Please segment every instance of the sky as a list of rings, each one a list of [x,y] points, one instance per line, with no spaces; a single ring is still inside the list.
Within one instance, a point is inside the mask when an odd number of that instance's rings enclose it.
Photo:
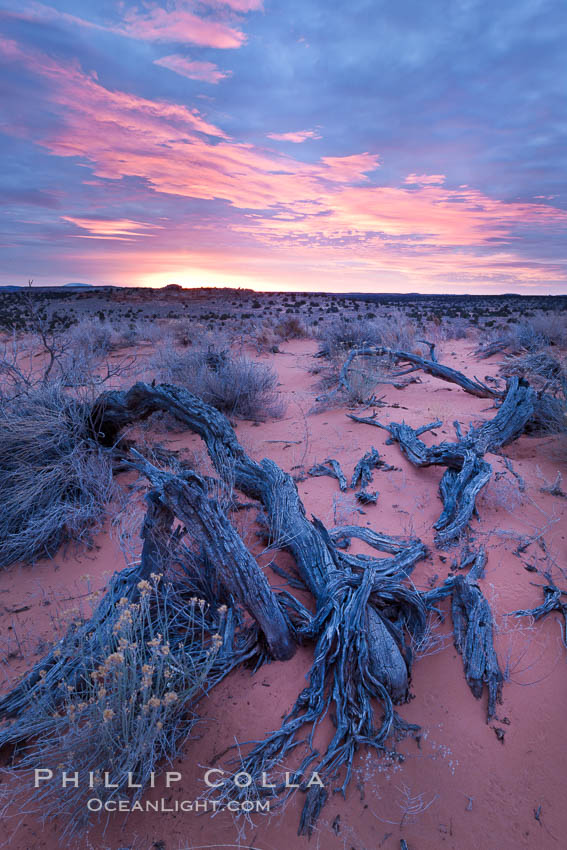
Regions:
[[[240,286],[263,290],[381,292],[564,293],[567,287],[567,0],[147,0],[0,0],[0,284],[63,284],[71,282],[141,286]]]

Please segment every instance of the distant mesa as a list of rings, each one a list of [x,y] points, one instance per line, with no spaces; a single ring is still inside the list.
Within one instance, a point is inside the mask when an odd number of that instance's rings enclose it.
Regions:
[[[75,289],[80,288],[93,288],[93,285],[88,283],[75,282],[73,283],[74,282],[63,285],[63,288],[71,288]]]

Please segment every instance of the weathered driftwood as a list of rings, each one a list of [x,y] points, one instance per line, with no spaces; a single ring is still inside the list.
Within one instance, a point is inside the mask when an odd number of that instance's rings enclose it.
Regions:
[[[340,564],[355,570],[365,570],[372,566],[377,576],[385,577],[405,578],[410,574],[416,563],[427,556],[427,549],[420,540],[412,539],[397,538],[378,533],[368,528],[355,526],[341,526],[330,531],[330,536],[336,547],[341,549],[348,548],[352,537],[359,538],[378,551],[393,554],[393,558],[375,558],[365,555],[354,555],[341,551],[337,553]]]
[[[373,476],[371,471],[384,463],[380,458],[379,452],[373,446],[370,451],[366,452],[363,456],[357,463],[354,470],[350,485],[353,489],[359,486],[363,490],[371,483]]]
[[[492,616],[489,605],[478,586],[460,574],[455,577],[452,601],[452,611],[455,646],[463,658],[466,679],[474,696],[480,700],[485,684],[488,691],[487,722],[491,720],[495,712],[497,702],[502,702],[502,694],[503,676],[499,666],[493,643],[493,629]]]
[[[336,547],[343,548],[349,547],[352,537],[359,538],[376,550],[393,554],[397,554],[410,548],[417,543],[423,546],[420,541],[413,538],[403,538],[386,535],[375,531],[367,527],[349,525],[347,526],[338,526],[330,530],[329,535]]]
[[[311,745],[316,722],[333,705],[336,730],[332,742],[322,756],[310,750],[296,772],[299,781],[309,766],[328,785],[341,767],[345,767],[344,780],[339,790],[344,792],[350,780],[354,755],[360,745],[367,745],[383,752],[386,738],[398,728],[413,732],[416,728],[399,724],[392,706],[391,693],[404,693],[406,668],[399,652],[395,629],[379,608],[371,602],[375,593],[383,606],[397,607],[410,628],[417,631],[423,627],[425,611],[418,593],[396,582],[377,578],[371,568],[358,575],[335,572],[329,581],[329,594],[307,631],[318,636],[308,687],[302,691],[282,726],[238,761],[238,770],[248,773],[253,779],[245,794],[261,797],[269,794],[275,797],[285,791],[283,784],[273,789],[265,789],[260,784],[262,774],[281,762],[296,745],[298,732],[308,723],[313,727],[307,742]],[[298,832],[311,834],[315,818],[327,798],[326,788],[312,787],[308,792]],[[369,640],[379,648],[385,667],[382,673],[384,681],[377,679],[369,655]],[[243,797],[242,791],[231,777],[223,784],[220,801]],[[383,710],[380,726],[375,728],[371,697],[379,699]]]
[[[433,376],[457,385],[467,392],[479,398],[491,398],[497,401],[505,397],[508,390],[499,388],[494,379],[487,377],[484,383],[476,378],[471,379],[459,372],[432,359],[427,360],[411,353],[382,347],[369,346],[350,350],[339,375],[339,388],[349,389],[348,373],[353,359],[359,356],[383,356],[394,362],[407,362],[411,364],[409,368],[393,374],[399,376],[421,370]],[[536,393],[532,390],[533,409],[530,418],[524,428],[531,433],[557,433],[565,430],[567,387],[564,380],[562,386],[554,392],[549,393],[549,383]],[[510,369],[506,380],[513,376]],[[489,386],[489,382],[495,385]]]
[[[140,583],[162,573],[170,562],[178,557],[178,535],[172,532],[174,513],[155,490],[146,495],[147,511],[142,528],[143,547],[140,564],[114,573],[106,592],[96,607],[90,619],[80,625],[72,625],[46,656],[37,662],[17,686],[0,700],[0,718],[16,718],[13,723],[0,727],[0,746],[17,743],[25,739],[33,729],[37,733],[37,719],[32,718],[35,704],[46,692],[52,695],[54,710],[63,699],[62,682],[80,692],[82,681],[109,655],[109,650],[117,641],[114,629],[117,617],[117,603],[121,600],[138,601],[140,596]],[[218,657],[218,664],[211,672],[209,681],[211,685],[220,681],[236,666],[261,655],[253,630],[238,626],[238,615],[230,605],[225,616],[219,617],[216,612],[221,600],[216,595],[206,572],[200,571],[198,592],[209,599],[207,614],[211,633],[220,632],[223,638],[223,651]]]
[[[509,347],[509,339],[501,338],[478,346],[474,353],[478,357],[482,359],[486,359],[494,355],[503,351]]]
[[[562,599],[567,596],[567,592],[560,589],[548,577],[548,584],[542,586],[544,600],[542,604],[532,609],[524,609],[511,612],[508,616],[530,616],[537,621],[553,611],[559,612],[563,618],[562,636],[564,645],[567,647],[567,602]]]
[[[379,494],[378,491],[369,492],[369,491],[363,489],[356,492],[356,498],[361,504],[365,505],[372,504],[376,504],[378,499]]]
[[[308,474],[312,476],[323,476],[327,475],[336,479],[339,483],[340,490],[344,492],[348,489],[347,480],[342,470],[340,463],[335,459],[331,458],[327,458],[323,463],[314,465],[308,470]]]
[[[170,541],[172,537],[172,527],[174,520],[174,515],[170,508],[161,500],[155,490],[146,494],[147,511],[142,525],[141,536],[143,543],[140,566],[137,571],[140,580],[148,580],[152,574],[162,574],[171,559]]]
[[[94,436],[107,447],[118,444],[122,428],[157,411],[167,411],[204,439],[212,461],[221,479],[261,504],[272,543],[292,553],[301,582],[316,599],[314,616],[285,591],[275,596],[223,512],[207,492],[207,482],[191,471],[165,473],[138,457],[138,463],[153,485],[143,532],[144,544],[141,567],[116,575],[93,620],[65,644],[67,649],[86,645],[95,658],[111,630],[116,597],[135,593],[140,578],[162,570],[170,558],[180,559],[185,551],[183,537],[192,536],[203,560],[231,597],[246,606],[261,626],[274,653],[287,658],[291,622],[297,639],[315,641],[315,655],[308,682],[280,728],[252,749],[238,766],[252,776],[253,784],[244,790],[229,780],[220,793],[227,799],[266,793],[260,785],[261,775],[279,763],[298,745],[300,732],[309,724],[308,751],[296,774],[301,782],[309,765],[329,784],[344,767],[343,793],[350,779],[354,754],[361,743],[382,751],[391,732],[412,729],[397,718],[392,704],[406,698],[412,657],[407,640],[420,640],[426,624],[426,606],[452,593],[456,644],[463,655],[467,679],[476,696],[485,681],[490,691],[489,709],[497,697],[490,612],[471,572],[464,587],[455,578],[430,594],[422,594],[402,582],[426,551],[420,541],[394,538],[351,525],[328,532],[318,519],[308,520],[293,479],[270,460],[254,461],[245,453],[226,417],[190,393],[170,385],[149,386],[140,382],[128,391],[103,393],[89,412]],[[418,458],[418,465],[446,464],[445,488],[452,493],[457,485],[448,475],[458,478],[466,467],[466,454],[472,451],[473,432],[442,449],[432,460],[419,436],[425,429],[397,433]],[[230,639],[226,666],[216,674],[220,678],[240,660],[258,655],[257,630],[237,641]],[[309,788],[299,830],[309,833],[328,793],[322,788]],[[323,755],[312,750],[314,729],[327,711],[333,719],[336,731]],[[34,669],[23,690],[0,703],[5,713],[22,711],[22,700],[29,706],[40,673]],[[63,668],[52,652],[42,684],[52,685],[64,678],[72,683],[72,652],[67,652]],[[339,548],[355,536],[393,557],[381,558],[348,554]],[[492,446],[491,431],[478,429],[473,433],[481,446]],[[174,516],[186,526],[172,532]],[[373,702],[378,699],[381,709],[378,721]],[[279,787],[267,793],[280,794],[286,789]],[[505,433],[506,417],[497,430]],[[208,574],[197,579],[213,581]],[[87,643],[96,634],[96,645]]]
[[[300,777],[309,764],[330,781],[342,765],[345,769],[343,792],[349,780],[355,751],[362,742],[382,750],[386,739],[399,723],[392,704],[406,698],[411,660],[405,637],[419,639],[425,626],[425,603],[432,600],[401,583],[426,550],[419,541],[404,541],[352,526],[329,533],[316,518],[308,521],[294,481],[270,460],[253,461],[244,451],[226,417],[190,393],[168,385],[137,384],[128,391],[104,393],[90,410],[93,433],[104,445],[115,446],[124,427],[157,411],[167,411],[203,438],[219,477],[262,505],[272,542],[293,554],[299,575],[317,603],[314,617],[289,594],[280,593],[276,599],[267,585],[257,587],[257,566],[214,501],[208,498],[206,482],[191,472],[165,473],[146,464],[142,466],[154,486],[144,527],[143,576],[162,569],[173,542],[181,548],[181,533],[171,531],[173,517],[180,519],[199,544],[205,560],[214,566],[224,587],[256,616],[276,653],[286,644],[287,617],[293,624],[298,639],[317,642],[309,682],[280,729],[249,752],[242,768],[259,780],[263,771],[280,762],[298,743],[298,735],[307,723],[311,725],[310,746],[315,726],[322,715],[330,710],[337,731],[322,757],[310,749],[298,771]],[[454,581],[449,591],[454,594],[454,616],[461,625],[454,634],[464,656],[468,680],[477,691],[483,659],[488,670],[491,662],[489,640],[481,631],[482,595],[474,589],[457,587]],[[433,457],[418,436],[426,429],[396,433],[421,465],[443,462],[457,479],[466,468],[466,454],[472,451],[473,436],[484,448],[495,442],[489,430],[478,429],[455,444],[447,444]],[[102,601],[99,613],[75,646],[83,645],[93,631],[105,635],[99,624],[112,621],[110,614],[129,574],[126,570],[115,579],[117,589]],[[392,558],[375,558],[341,552],[338,544],[355,535]],[[309,789],[300,829],[309,832],[325,797],[320,789]],[[69,667],[46,671],[49,681],[69,680]],[[483,652],[470,654],[471,636],[481,635]],[[236,797],[250,793],[228,783],[221,792]],[[376,724],[373,699],[381,702],[382,716]],[[129,584],[132,593],[142,574],[136,569]],[[454,491],[454,482],[446,477],[447,490]],[[500,431],[509,423],[503,413]],[[252,651],[249,640],[244,646],[248,655]]]
[[[354,359],[363,356],[372,356],[385,357],[394,362],[406,362],[426,373],[445,381],[456,384],[469,393],[481,398],[501,398],[503,393],[491,387],[475,378],[471,379],[456,370],[444,365],[433,359],[428,360],[412,353],[379,346],[366,346],[358,348],[353,348],[349,353],[343,364],[339,377],[339,386],[350,391],[350,385],[348,379],[348,373]]]
[[[417,562],[423,559],[426,555],[426,548],[419,540],[413,545],[391,558],[374,558],[364,555],[357,555],[341,552],[338,556],[339,563],[353,570],[364,570],[372,567],[375,571],[377,576],[388,577],[395,577],[400,581],[410,575]]]
[[[440,482],[440,494],[443,504],[443,512],[434,527],[438,533],[436,539],[439,546],[449,544],[463,533],[475,510],[475,501],[479,491],[489,482],[492,472],[492,466],[483,459],[484,454],[501,448],[521,435],[533,415],[535,394],[526,382],[513,377],[508,383],[507,393],[494,418],[483,423],[478,427],[470,426],[468,433],[464,436],[457,421],[455,425],[458,442],[444,442],[430,447],[420,439],[421,434],[438,427],[442,424],[439,420],[415,429],[404,423],[381,424],[373,415],[370,419],[349,415],[351,419],[385,429],[390,436],[387,442],[397,442],[402,452],[413,465],[420,467],[439,465],[448,467]]]
[[[395,612],[396,628],[380,607],[386,592],[383,578],[377,578],[376,567],[363,564],[358,572],[345,565],[324,526],[316,519],[309,523],[293,479],[267,458],[258,463],[247,456],[228,421],[223,415],[187,391],[168,385],[150,386],[139,383],[126,392],[105,393],[94,405],[91,416],[95,433],[106,444],[114,444],[125,426],[158,410],[166,410],[204,439],[211,459],[218,473],[246,495],[261,502],[273,543],[290,551],[294,558],[300,577],[315,599],[318,612],[311,622],[306,616],[303,637],[317,640],[308,687],[300,695],[289,719],[282,728],[252,750],[245,761],[254,777],[280,761],[297,743],[296,735],[307,724],[314,724],[333,703],[337,730],[324,756],[307,755],[307,765],[317,758],[317,769],[330,778],[342,764],[346,767],[345,787],[348,782],[355,750],[361,742],[379,747],[392,729],[394,718],[392,700],[403,699],[407,692],[410,657],[403,649],[403,628],[416,636],[425,626],[424,608],[420,596],[392,578],[387,588],[388,612]],[[373,698],[380,698],[383,716],[378,729],[374,725]],[[227,787],[235,798],[243,794],[242,789]]]
[[[424,599],[431,608],[440,599],[452,596],[451,606],[455,647],[462,656],[466,680],[474,696],[480,700],[485,685],[488,691],[487,712],[487,722],[491,721],[496,709],[496,703],[502,701],[503,674],[500,669],[493,642],[493,621],[490,607],[478,584],[478,579],[482,576],[486,562],[486,554],[482,546],[475,557],[471,568],[466,576],[461,575],[451,576],[439,587],[424,594]]]
[[[439,484],[439,490],[443,506],[443,510],[438,520],[434,523],[434,527],[437,532],[436,541],[440,547],[449,544],[460,537],[474,513],[476,497],[480,491],[490,480],[492,469],[490,464],[478,457],[472,450],[465,456],[462,468],[458,471],[449,467],[444,473]]]
[[[135,466],[148,477],[154,488],[151,495],[166,505],[171,517],[175,516],[184,524],[187,534],[204,552],[210,563],[214,564],[218,576],[223,585],[240,605],[246,609],[257,622],[268,644],[272,656],[278,660],[286,660],[292,657],[295,651],[295,645],[288,622],[264,574],[215,500],[209,497],[205,480],[196,473],[187,471],[178,475],[159,470],[137,452],[133,452],[136,458]]]

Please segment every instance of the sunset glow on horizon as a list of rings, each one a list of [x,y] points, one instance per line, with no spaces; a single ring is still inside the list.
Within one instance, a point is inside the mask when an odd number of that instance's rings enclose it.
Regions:
[[[237,286],[263,290],[386,292],[561,293],[567,290],[566,91],[567,6],[560,0],[452,0],[336,3],[308,0],[279,3],[268,0],[101,0],[95,4],[84,0],[0,0],[0,62],[2,66],[2,219],[0,283],[51,285],[75,281],[132,286]]]

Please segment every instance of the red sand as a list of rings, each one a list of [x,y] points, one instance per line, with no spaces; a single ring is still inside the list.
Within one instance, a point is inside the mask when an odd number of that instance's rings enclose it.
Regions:
[[[303,795],[290,799],[284,811],[252,815],[253,825],[233,821],[231,814],[176,813],[112,815],[104,831],[101,825],[72,846],[132,850],[236,847],[275,850],[310,847],[337,850],[397,850],[403,837],[411,850],[507,850],[566,847],[567,817],[563,786],[567,692],[566,656],[557,615],[536,624],[504,616],[508,611],[541,603],[541,577],[523,567],[535,557],[543,567],[545,554],[534,544],[521,559],[514,555],[515,540],[505,533],[531,534],[550,523],[544,539],[558,565],[554,574],[560,581],[566,549],[562,520],[567,504],[562,499],[541,493],[539,488],[565,466],[565,445],[557,438],[522,438],[506,450],[527,486],[520,494],[510,474],[489,484],[478,503],[480,520],[472,525],[489,552],[483,587],[497,623],[496,648],[508,676],[496,718],[487,726],[485,698],[476,702],[464,680],[462,662],[450,639],[450,615],[437,634],[445,637],[442,651],[420,657],[415,664],[411,690],[415,699],[400,708],[402,717],[423,727],[419,743],[409,739],[398,746],[405,759],[398,764],[378,759],[373,752],[359,751],[346,800],[335,794],[326,805],[311,841],[296,835]],[[435,550],[431,527],[441,511],[437,491],[441,469],[415,470],[402,456],[397,446],[385,446],[386,432],[347,420],[344,407],[311,414],[317,380],[308,370],[313,364],[314,342],[295,341],[282,345],[283,353],[270,357],[289,402],[285,419],[256,426],[249,422],[238,423],[237,436],[253,457],[270,456],[288,472],[332,456],[339,459],[348,478],[361,455],[373,445],[399,471],[375,471],[372,488],[380,492],[377,506],[366,506],[364,516],[355,513],[356,502],[340,493],[336,480],[310,477],[297,485],[307,509],[330,526],[347,522],[367,525],[390,534],[415,534],[431,547],[432,558],[418,565],[412,577],[419,589],[447,577],[453,555]],[[183,773],[183,781],[168,791],[160,779],[146,799],[195,800],[202,792],[204,770],[224,765],[227,757],[218,757],[232,744],[258,738],[276,728],[303,686],[312,651],[305,647],[289,662],[266,665],[253,675],[243,669],[232,674],[202,705],[198,739],[188,743],[172,768]],[[124,565],[118,544],[103,531],[91,552],[62,552],[54,559],[0,573],[0,634],[8,657],[2,691],[34,661],[39,639],[52,640],[55,621],[74,616],[90,589],[102,588],[110,573]],[[414,426],[440,418],[446,423],[431,440],[453,437],[452,420],[463,423],[495,415],[488,402],[424,375],[420,382],[401,391],[387,385],[380,392],[389,406],[378,411],[381,421],[406,421]],[[11,849],[58,848],[61,825],[54,821],[42,828],[37,819],[3,818]],[[444,361],[472,375],[496,374],[496,365],[471,359],[467,343],[450,343],[443,355]],[[159,437],[172,448],[199,446],[194,435],[176,433]],[[505,471],[501,458],[492,456],[494,471]],[[328,724],[319,731],[319,744],[331,730]],[[277,562],[285,567],[287,555],[278,553]],[[26,655],[18,658],[18,640]],[[502,743],[494,729],[505,731]]]

